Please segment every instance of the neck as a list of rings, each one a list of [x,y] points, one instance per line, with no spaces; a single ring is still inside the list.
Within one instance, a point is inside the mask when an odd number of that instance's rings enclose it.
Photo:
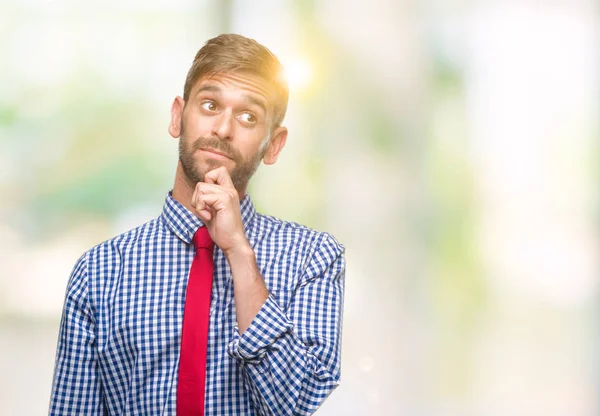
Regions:
[[[192,182],[185,174],[180,161],[178,161],[173,189],[172,193],[172,197],[190,211],[195,212],[191,204],[192,197],[195,190],[196,183]],[[246,196],[246,189],[241,190],[237,190],[240,201]]]

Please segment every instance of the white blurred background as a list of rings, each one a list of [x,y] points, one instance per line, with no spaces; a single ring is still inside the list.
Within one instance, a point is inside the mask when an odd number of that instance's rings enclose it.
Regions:
[[[232,31],[257,39],[278,55],[288,69],[292,90],[286,123],[291,131],[288,144],[276,166],[260,168],[250,190],[258,210],[332,233],[347,247],[348,266],[344,324],[342,383],[317,414],[322,415],[511,415],[599,415],[600,360],[598,268],[600,47],[598,4],[590,0],[518,1],[403,0],[353,1],[86,0],[0,0],[0,415],[39,415],[47,412],[59,320],[67,280],[76,259],[89,247],[158,215],[174,178],[178,143],[167,135],[171,100],[182,91],[185,75],[197,50],[209,37]]]

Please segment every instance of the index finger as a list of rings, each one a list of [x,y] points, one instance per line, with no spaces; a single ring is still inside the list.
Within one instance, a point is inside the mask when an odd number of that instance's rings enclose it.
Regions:
[[[234,188],[234,186],[228,171],[224,166],[219,167],[210,171],[205,174],[205,183],[214,183],[222,186]]]

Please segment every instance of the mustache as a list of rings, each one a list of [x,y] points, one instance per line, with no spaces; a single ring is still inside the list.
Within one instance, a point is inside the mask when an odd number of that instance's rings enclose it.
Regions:
[[[207,137],[205,138],[198,138],[192,145],[192,150],[195,151],[201,149],[213,149],[225,155],[233,160],[241,160],[241,154],[229,143],[225,141],[220,140],[214,137]]]

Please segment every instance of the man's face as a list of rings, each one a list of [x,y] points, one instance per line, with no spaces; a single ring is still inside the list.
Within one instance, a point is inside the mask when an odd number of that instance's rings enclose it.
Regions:
[[[221,74],[206,78],[200,79],[192,89],[181,113],[179,131],[180,136],[179,156],[183,171],[189,181],[194,184],[203,181],[206,172],[221,166],[226,167],[237,190],[244,192],[250,178],[256,170],[266,152],[270,151],[273,144],[271,140],[273,113],[273,93],[266,82],[256,76],[233,74]],[[177,122],[175,104],[174,104],[172,124]]]

